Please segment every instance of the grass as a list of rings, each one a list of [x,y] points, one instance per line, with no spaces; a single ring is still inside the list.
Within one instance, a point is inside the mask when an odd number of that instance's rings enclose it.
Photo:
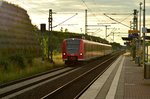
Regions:
[[[64,62],[62,61],[61,54],[56,54],[58,55],[54,55],[53,59],[54,59],[55,64],[50,64],[49,62],[45,60],[46,61],[40,61],[42,60],[41,58],[37,58],[33,60],[33,64],[32,65],[28,65],[24,68],[23,69],[16,67],[18,66],[13,65],[9,66],[8,70],[7,71],[1,70],[0,71],[0,83],[4,83],[9,82],[13,80],[15,80],[26,77],[39,73],[55,68],[64,66]]]

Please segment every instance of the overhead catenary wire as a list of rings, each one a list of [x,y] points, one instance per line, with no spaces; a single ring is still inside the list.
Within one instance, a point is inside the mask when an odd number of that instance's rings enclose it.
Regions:
[[[129,28],[131,27],[121,22],[116,20],[113,18],[109,16],[104,13],[105,16],[114,21],[120,24]]]
[[[100,22],[100,21],[97,17],[95,13],[91,10],[85,2],[84,0],[81,0],[86,7],[95,18]]]
[[[131,16],[133,14],[130,14],[130,15],[120,21],[121,22],[125,21],[125,20]]]
[[[77,15],[79,14],[77,12],[76,14],[72,16],[60,23],[52,27],[54,28],[64,23]]]
[[[38,9],[36,9],[32,6],[28,4],[21,0],[19,0],[17,1],[21,3],[25,6],[26,6],[27,9],[30,8],[34,9],[31,11],[43,13],[41,14],[44,15],[48,17],[47,14],[48,16],[48,11],[46,12],[44,12]],[[67,13],[63,12],[53,12],[53,14],[72,14],[74,13],[70,13],[69,11],[69,13],[65,12]],[[58,24],[53,27],[55,27],[60,25],[72,18],[71,16],[70,18],[69,18]],[[52,19],[55,23],[59,23],[55,21],[54,18]],[[67,25],[70,26],[74,26],[72,25]],[[48,2],[49,2],[49,1],[48,0]],[[77,13],[76,12],[76,14],[77,14]],[[57,18],[57,20],[58,20],[58,19]]]
[[[45,11],[42,11],[40,9],[37,9],[33,6],[29,4],[27,4],[27,2],[23,2],[22,0],[18,0],[19,2],[22,2],[23,4],[29,8],[30,7],[30,8],[33,8],[33,11],[37,11],[45,15],[48,15],[48,12]],[[89,10],[90,13],[93,15],[93,17],[95,17],[95,19],[97,19],[100,22],[99,17],[97,16],[97,13],[93,12],[93,9],[91,9],[85,1],[85,0],[82,0],[83,3],[85,7]],[[56,20],[56,19],[53,18],[53,20],[55,22],[55,24],[58,23],[62,25],[63,23],[59,21],[59,22],[58,21],[59,19]],[[53,3],[51,1],[48,0],[47,2]],[[56,14],[61,14],[61,13],[58,12],[56,12]],[[97,4],[95,3],[95,0],[94,0],[94,3]],[[62,14],[65,12],[62,12]],[[58,24],[57,25],[58,26]],[[44,1],[44,0],[43,0]],[[56,21],[57,21],[57,22]],[[60,22],[60,23],[59,23]],[[56,26],[56,25],[55,26]],[[72,26],[73,26],[73,25]]]
[[[97,18],[96,14],[91,10],[85,2],[84,0],[81,0],[86,7],[88,9],[92,16],[94,16],[98,22],[100,22],[99,18]]]

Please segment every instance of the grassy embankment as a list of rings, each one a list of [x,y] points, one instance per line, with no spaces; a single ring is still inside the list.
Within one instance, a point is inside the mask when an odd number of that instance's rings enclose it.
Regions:
[[[29,65],[29,63],[26,67],[25,65],[25,68],[21,68],[17,66],[13,65],[10,65],[7,69],[7,70],[0,69],[0,83],[4,83],[14,80],[26,77],[39,73],[55,68],[59,67],[64,66],[64,64],[61,57],[61,54],[56,54],[58,55],[54,55],[53,59],[54,59],[55,64],[51,64],[47,61],[42,62],[41,59],[42,58],[39,58],[33,59],[33,63]]]

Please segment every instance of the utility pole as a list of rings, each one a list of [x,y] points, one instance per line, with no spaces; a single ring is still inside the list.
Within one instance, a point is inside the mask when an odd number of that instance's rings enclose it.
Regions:
[[[143,59],[144,73],[144,78],[146,78],[146,68],[145,61],[146,63],[145,58],[145,54],[146,56],[145,51],[145,31],[143,31]],[[147,28],[145,26],[145,0],[144,1],[143,6],[144,4],[143,11],[143,29]]]
[[[114,41],[114,31],[113,33],[113,43]]]
[[[143,31],[143,63],[145,69],[145,33]],[[144,3],[143,12],[143,28],[145,28],[145,0],[144,1],[143,5]]]
[[[142,6],[141,8],[142,2],[140,2],[139,6],[140,4],[140,6],[139,10],[140,8],[139,17],[140,15],[139,20],[139,34],[138,38],[139,42],[139,47],[138,45],[139,49],[138,47],[139,51],[138,55],[139,57],[139,62],[138,63],[140,67],[141,63],[141,14]]]
[[[140,2],[140,10],[139,15],[140,13],[139,17],[140,15],[139,22],[139,28],[140,34],[139,32],[139,37],[141,37],[141,16],[142,6],[142,2]]]
[[[133,46],[135,46],[135,49],[133,49],[133,58],[135,58],[135,62],[138,64],[139,64],[139,59],[140,57],[139,57],[139,50],[141,50],[139,48],[140,45],[139,45],[139,35],[138,35],[139,33],[138,32],[134,34],[137,36],[135,39],[133,39],[134,41],[133,41]],[[136,9],[134,9],[134,18],[133,18],[133,30],[138,30],[138,11]],[[134,45],[134,44],[136,44]],[[135,57],[134,56],[135,55]],[[134,43],[135,42],[135,43]]]
[[[138,40],[136,37],[138,37],[137,34],[138,36],[138,32],[136,33],[132,33],[133,37],[132,43],[133,41],[132,46],[132,50],[133,54],[132,52],[133,56],[133,61],[135,58],[135,62],[139,63],[138,62],[138,58],[139,58],[137,54],[138,48],[138,43],[139,45]],[[133,21],[133,30],[136,30],[134,31],[138,30],[138,12],[135,8],[134,10],[134,14]]]
[[[134,8],[134,12],[133,25],[133,30],[138,30],[138,14],[137,16],[138,11],[135,9]]]
[[[49,25],[48,29],[49,27],[49,31],[48,34],[49,32],[48,37],[48,61],[49,59],[51,63],[55,63],[53,61],[53,53],[52,42],[50,42],[50,39],[52,31],[52,9],[50,9],[49,12],[49,18],[48,19]],[[50,55],[51,58],[49,58],[49,53]],[[50,47],[50,45],[51,45],[51,46]]]
[[[105,25],[105,38],[107,41],[107,27],[109,26]]]
[[[87,8],[85,11],[85,35],[87,35]]]

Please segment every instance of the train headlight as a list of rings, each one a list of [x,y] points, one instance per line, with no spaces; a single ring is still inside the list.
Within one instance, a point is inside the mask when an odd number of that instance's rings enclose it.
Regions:
[[[84,53],[80,53],[81,57],[83,54]]]
[[[63,53],[63,55],[66,55],[66,53]]]

